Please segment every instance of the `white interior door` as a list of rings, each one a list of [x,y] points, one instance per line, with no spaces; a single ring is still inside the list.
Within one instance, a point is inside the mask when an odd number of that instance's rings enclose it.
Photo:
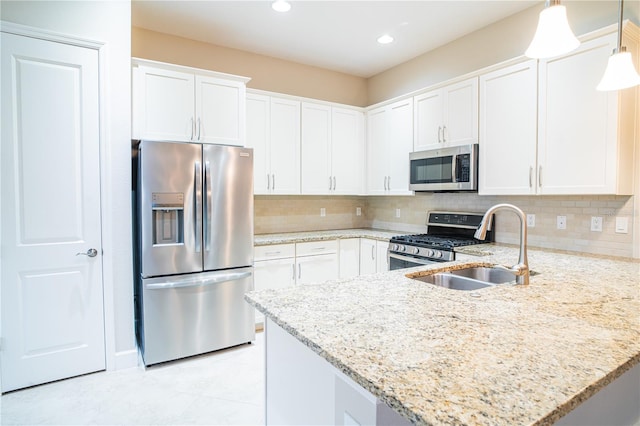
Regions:
[[[2,135],[0,156],[1,174],[1,320],[2,350],[0,354],[3,392],[104,369],[105,362],[100,211],[98,50],[1,33]]]

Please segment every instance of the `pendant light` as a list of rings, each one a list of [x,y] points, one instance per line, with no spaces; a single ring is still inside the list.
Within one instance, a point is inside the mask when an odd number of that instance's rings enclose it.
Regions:
[[[600,91],[610,91],[623,89],[635,86],[640,84],[640,77],[634,66],[631,53],[627,52],[625,47],[621,45],[622,41],[623,1],[619,0],[619,7],[618,32],[617,46],[609,58],[606,70],[601,80],[596,89]]]
[[[580,43],[573,33],[570,27],[567,19],[566,8],[560,4],[560,0],[546,0],[545,8],[540,14],[537,29],[532,41],[525,53],[527,57],[538,59],[554,57],[571,51],[577,48]]]

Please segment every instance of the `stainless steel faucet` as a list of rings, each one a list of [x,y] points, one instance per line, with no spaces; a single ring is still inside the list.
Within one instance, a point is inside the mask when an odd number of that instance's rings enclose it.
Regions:
[[[521,224],[520,233],[520,250],[518,264],[515,265],[508,269],[516,275],[516,284],[528,285],[530,273],[528,264],[527,249],[527,232],[526,217],[523,211],[519,208],[510,204],[497,204],[488,209],[483,218],[477,230],[474,234],[475,238],[483,240],[486,238],[486,233],[492,221],[491,220],[494,213],[500,210],[508,210],[512,211],[518,215]]]

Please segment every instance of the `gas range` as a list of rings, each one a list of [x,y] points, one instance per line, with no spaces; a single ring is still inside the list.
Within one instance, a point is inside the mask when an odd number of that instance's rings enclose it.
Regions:
[[[473,236],[483,217],[483,213],[445,212],[429,212],[427,220],[427,233],[421,234],[395,236],[390,241],[388,252],[390,269],[398,269],[437,262],[442,262],[455,260],[455,248],[460,247],[490,242],[494,241],[493,230],[488,231],[486,240],[476,240]]]

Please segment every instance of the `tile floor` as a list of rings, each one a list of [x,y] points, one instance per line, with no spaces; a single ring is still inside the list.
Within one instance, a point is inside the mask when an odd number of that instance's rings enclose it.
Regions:
[[[0,397],[0,425],[112,425],[116,424],[127,425],[198,425],[253,425],[264,424],[264,333],[256,333],[256,341],[251,344],[151,367],[145,370],[141,367],[118,371],[100,372],[9,393]]]

